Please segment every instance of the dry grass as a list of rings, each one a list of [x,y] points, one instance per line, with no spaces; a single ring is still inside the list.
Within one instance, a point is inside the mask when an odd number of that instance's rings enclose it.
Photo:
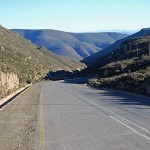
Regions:
[[[149,52],[148,45],[150,42],[150,36],[146,36],[135,39],[133,39],[123,42],[120,48],[121,49],[119,49],[108,55],[103,57],[99,62],[99,63],[94,65],[90,72],[96,73],[97,78],[95,78],[89,81],[89,84],[95,86],[99,86],[113,88],[129,91],[146,95],[150,95],[150,57]],[[132,46],[132,47],[131,51],[128,46],[129,44],[130,42]],[[137,44],[139,46],[138,49],[134,46]],[[126,51],[124,48],[126,44]]]
[[[78,68],[82,69],[86,66],[83,64],[67,58],[62,58],[50,52],[46,49],[42,48],[38,48],[30,42],[22,38],[18,35],[2,27],[0,27],[0,71],[5,71],[3,72],[10,70],[17,74],[21,82],[24,82],[28,80],[39,80],[39,79],[44,77],[49,71],[64,70],[69,71],[78,69]]]

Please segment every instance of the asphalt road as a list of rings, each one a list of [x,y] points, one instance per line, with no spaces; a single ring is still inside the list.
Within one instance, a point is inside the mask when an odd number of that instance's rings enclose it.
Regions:
[[[94,89],[86,86],[82,84],[76,84],[77,81],[71,80],[64,82],[66,81],[47,82],[42,85],[40,98],[39,115],[39,130],[40,128],[39,137],[40,149],[43,150],[150,150],[150,98],[139,96],[113,90],[99,89]]]

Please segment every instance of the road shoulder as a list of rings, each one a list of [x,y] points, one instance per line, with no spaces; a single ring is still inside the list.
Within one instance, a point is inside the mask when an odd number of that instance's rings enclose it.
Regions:
[[[3,150],[15,150],[19,149],[24,150],[30,149],[30,150],[34,149],[34,138],[36,131],[37,117],[39,102],[39,98],[41,87],[41,83],[40,83],[33,85],[31,88],[27,89],[24,93],[17,97],[15,101],[11,102],[11,104],[10,104],[1,111],[0,112],[0,134],[1,132],[0,141],[0,149]]]

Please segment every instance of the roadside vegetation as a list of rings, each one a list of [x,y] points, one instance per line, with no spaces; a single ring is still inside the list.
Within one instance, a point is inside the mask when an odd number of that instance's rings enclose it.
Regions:
[[[95,78],[90,80],[89,79],[89,84],[93,86],[104,87],[114,88],[128,91],[142,94],[150,96],[150,36],[148,35],[146,36],[145,36],[128,40],[122,43],[119,48],[114,51],[103,57],[95,64],[90,68],[89,67],[88,72],[95,76]]]
[[[29,41],[28,41],[21,37],[17,34],[0,26],[0,72],[12,72],[16,74],[18,76],[20,84],[24,83],[35,82],[40,80],[45,77],[48,72],[51,71],[63,70],[71,72],[77,70],[81,70],[85,68],[85,65],[81,63],[65,57],[61,57],[47,50],[46,48],[42,47],[38,47],[33,44]],[[3,98],[3,94],[5,95],[10,93],[9,92],[4,86],[2,87],[0,83],[0,94]]]

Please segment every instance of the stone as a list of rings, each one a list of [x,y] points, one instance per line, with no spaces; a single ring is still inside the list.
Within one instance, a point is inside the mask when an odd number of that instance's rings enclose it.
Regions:
[[[3,46],[2,45],[0,49],[3,51],[5,51],[5,47]]]
[[[15,73],[11,72],[5,72],[7,73],[3,72],[0,72],[0,87],[2,87],[6,89],[6,91],[11,90],[15,88],[18,88],[19,83],[19,79],[17,75]]]

